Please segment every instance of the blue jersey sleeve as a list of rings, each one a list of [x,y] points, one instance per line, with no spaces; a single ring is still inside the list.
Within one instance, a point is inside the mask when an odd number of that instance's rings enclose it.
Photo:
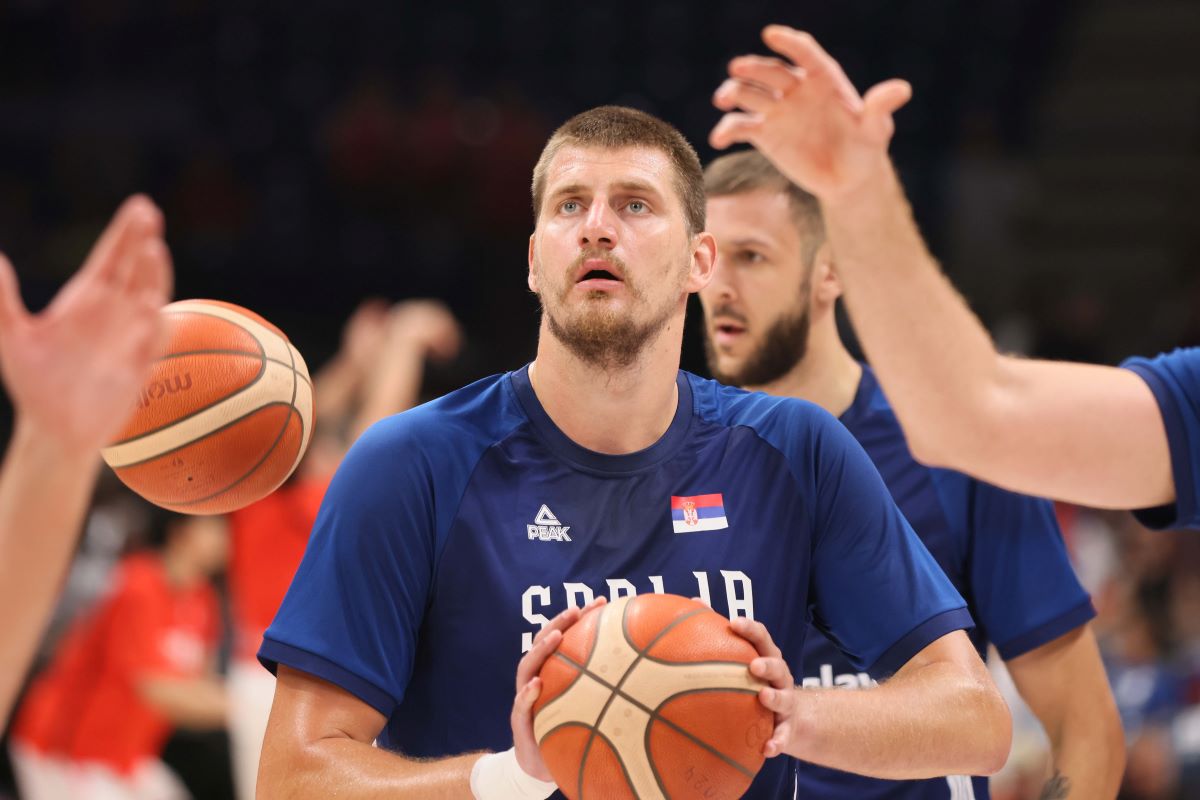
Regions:
[[[867,454],[849,432],[831,417],[819,418],[812,455],[816,482],[814,517],[815,538],[811,589],[814,621],[858,667],[880,677],[893,673],[931,642],[954,630],[974,627],[966,604],[900,512]]]
[[[453,497],[437,496],[433,477],[445,469],[437,460],[456,455],[453,447],[440,456],[420,431],[420,413],[409,412],[374,425],[350,450],[327,491],[305,554],[277,616],[266,633],[258,658],[272,671],[281,663],[341,686],[388,717],[402,698],[411,675],[418,630],[425,610],[437,553],[439,505],[453,504]]]
[[[1200,348],[1185,348],[1152,359],[1132,358],[1121,366],[1138,374],[1148,385],[1155,397],[1161,412],[1169,443],[1177,501],[1172,505],[1134,512],[1140,521],[1151,528],[1185,528],[1200,529]]]
[[[977,622],[1005,661],[1027,653],[1088,622],[1096,615],[1089,596],[1078,581],[1071,564],[1050,502],[1013,493],[973,480],[969,558],[970,591],[973,596],[972,608]]]

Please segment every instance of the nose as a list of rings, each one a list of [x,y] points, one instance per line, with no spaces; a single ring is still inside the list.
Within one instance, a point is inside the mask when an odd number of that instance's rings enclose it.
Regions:
[[[616,246],[618,237],[617,228],[617,216],[605,198],[597,196],[589,208],[582,224],[579,235],[581,248],[597,247],[605,249],[611,249]]]

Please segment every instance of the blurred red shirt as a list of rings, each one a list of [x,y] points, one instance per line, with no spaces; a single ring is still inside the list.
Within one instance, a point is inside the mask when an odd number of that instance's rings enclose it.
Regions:
[[[275,616],[302,558],[322,500],[330,479],[305,479],[287,484],[265,498],[229,515],[232,538],[232,551],[228,574],[232,611],[236,632],[236,650],[239,658],[254,659],[265,631]]]
[[[76,622],[64,637],[48,667],[34,681],[20,709],[11,733],[14,740],[44,755],[75,761],[102,762],[121,774],[129,774],[146,758],[157,758],[173,728],[167,719],[139,696],[135,683],[148,676],[192,678],[205,675],[218,638],[219,614],[216,592],[206,581],[181,590],[169,585],[161,557],[145,553],[128,556],[117,566],[113,588],[97,606]]]

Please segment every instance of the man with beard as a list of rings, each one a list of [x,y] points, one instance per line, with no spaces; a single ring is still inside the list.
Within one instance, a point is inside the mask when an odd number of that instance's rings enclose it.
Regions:
[[[1042,797],[1112,798],[1119,787],[1124,759],[1123,731],[1089,621],[1096,613],[1072,571],[1050,503],[998,489],[958,473],[924,467],[913,459],[898,423],[870,368],[854,360],[839,338],[834,311],[841,291],[817,200],[790,182],[754,149],[720,157],[705,169],[708,229],[719,243],[718,267],[700,295],[705,314],[705,342],[710,371],[721,382],[814,401],[839,418],[869,454],[903,513],[964,598],[977,624],[969,637],[982,657],[991,643],[1005,660],[1016,687],[1038,717],[1051,741],[1054,771]],[[882,781],[803,763],[799,768],[799,797],[932,800],[989,797],[987,778],[958,776],[907,782]],[[871,685],[872,675],[857,671],[828,638],[814,631],[805,642],[803,687]]]
[[[769,683],[758,699],[777,716],[764,750],[768,759],[747,797],[792,796],[795,757],[895,778],[996,770],[1007,755],[1012,720],[963,629],[971,624],[963,602],[908,526],[862,450],[835,420],[812,405],[748,394],[682,373],[679,364],[686,299],[709,281],[716,244],[705,230],[702,174],[696,153],[677,131],[649,114],[604,106],[573,117],[551,137],[534,171],[528,283],[543,303],[537,359],[525,368],[481,381],[375,425],[353,446],[328,490],[303,561],[259,653],[279,677],[259,774],[259,796],[545,798],[555,790],[534,739],[530,712],[540,690],[538,670],[584,607],[641,591],[701,596],[761,652],[749,670]],[[859,667],[895,677],[866,692],[797,692],[792,674],[811,623],[827,631]],[[672,508],[703,501],[704,512],[676,521]],[[641,797],[658,796],[659,786],[636,786]]]

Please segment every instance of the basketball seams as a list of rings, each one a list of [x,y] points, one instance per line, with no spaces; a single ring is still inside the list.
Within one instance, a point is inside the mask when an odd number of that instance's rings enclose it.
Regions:
[[[582,677],[586,676],[611,691],[612,695],[593,725],[582,721],[573,721],[557,726],[553,730],[572,724],[589,729],[591,733],[580,762],[579,772],[582,777],[588,751],[595,736],[604,736],[598,729],[603,719],[603,712],[606,711],[615,697],[619,696],[648,715],[650,719],[644,737],[646,752],[649,752],[649,737],[655,721],[665,725],[701,748],[724,761],[734,768],[752,778],[753,772],[685,729],[660,714],[658,709],[672,698],[702,691],[713,692],[729,692],[743,694],[757,694],[757,691],[735,688],[722,688],[690,689],[671,695],[654,708],[649,707],[637,699],[620,691],[620,687],[633,669],[632,664],[616,685],[604,679],[569,657],[556,652],[555,656],[562,659],[576,669],[578,673],[576,678],[572,680],[572,685]],[[742,662],[716,661],[718,662],[689,662],[685,664],[667,664],[681,668],[694,664],[705,664],[745,666]],[[666,797],[666,791],[652,758],[650,762],[661,791]],[[564,690],[552,703],[567,695]],[[674,624],[694,614],[689,614],[670,624]],[[658,636],[647,645],[648,649],[657,641]],[[621,760],[619,752],[614,750],[618,755],[618,760]],[[698,609],[697,613],[708,609]],[[550,735],[549,730],[543,738]],[[626,769],[622,761],[622,770]]]
[[[204,435],[159,452],[152,456],[132,462],[121,464],[112,468],[117,471],[141,465],[186,448],[208,437],[227,429],[254,414],[265,409],[276,407],[291,407],[285,401],[271,401],[254,408],[242,415],[208,431]]]
[[[613,741],[593,726],[587,747],[590,748],[591,742],[596,738],[600,738],[607,744],[625,779],[627,785],[634,797],[638,796],[632,777],[627,769],[619,749]],[[584,800],[583,787],[587,750],[585,750],[584,758],[580,761],[577,798]]]
[[[264,376],[267,368],[267,363],[274,360],[265,358],[261,353],[257,355],[242,351],[231,351],[223,354],[243,356],[249,358],[256,358],[259,362],[259,370],[253,379],[235,391],[212,402],[195,409],[188,413],[175,418],[171,422],[143,432],[131,437],[110,444],[105,449],[128,445],[164,431],[235,398],[253,389]],[[197,351],[177,354],[177,356],[208,354]],[[122,467],[132,466],[140,462],[120,465]],[[159,358],[160,363],[169,357]],[[215,351],[213,354],[222,354]]]
[[[180,503],[172,503],[174,507],[182,508],[196,505],[213,499],[233,489],[239,484],[254,474],[268,459],[283,438],[293,415],[300,416],[294,405],[282,403],[272,403],[256,409],[254,413],[270,406],[287,406],[289,411],[280,430],[271,446],[263,455],[248,471],[220,490],[201,498]],[[301,424],[303,427],[303,421],[301,417]]]
[[[571,727],[587,731],[587,739],[580,754],[577,769],[576,798],[583,799],[584,779],[594,744],[598,738],[608,746],[620,767],[626,783],[637,797],[652,790],[648,779],[652,776],[662,797],[668,796],[658,765],[650,755],[651,736],[657,722],[747,778],[753,779],[756,770],[747,767],[683,727],[662,715],[661,710],[671,702],[687,696],[706,693],[757,696],[757,689],[740,686],[709,686],[684,689],[663,697],[653,708],[626,692],[625,687],[643,660],[660,668],[686,668],[694,666],[747,668],[744,661],[722,659],[680,662],[649,656],[649,652],[678,626],[711,609],[700,607],[682,614],[668,623],[641,648],[636,645],[630,632],[630,609],[637,596],[627,596],[603,609],[597,622],[595,634],[591,639],[584,663],[557,651],[553,655],[574,670],[575,674],[565,688],[541,710],[573,694],[572,690],[585,676],[596,687],[609,693],[592,723],[578,719],[564,720],[543,734],[540,743],[562,728]],[[635,786],[625,754],[601,728],[618,698],[645,715],[642,749],[650,774],[639,773],[640,790]],[[604,645],[600,639],[605,635],[604,616],[618,613],[620,618],[618,639],[611,638],[616,631],[609,631],[606,640],[611,648],[621,639],[634,657],[614,684],[592,670],[594,658]],[[636,744],[630,754],[637,752]]]
[[[262,353],[253,353],[246,351],[231,349],[200,349],[198,350],[182,351],[159,356],[158,362],[170,360],[183,357],[201,355],[242,355],[256,357],[268,362],[291,368],[297,377],[305,383],[311,386],[311,380],[305,375],[294,367],[293,363],[283,361],[273,357],[267,356]]]

